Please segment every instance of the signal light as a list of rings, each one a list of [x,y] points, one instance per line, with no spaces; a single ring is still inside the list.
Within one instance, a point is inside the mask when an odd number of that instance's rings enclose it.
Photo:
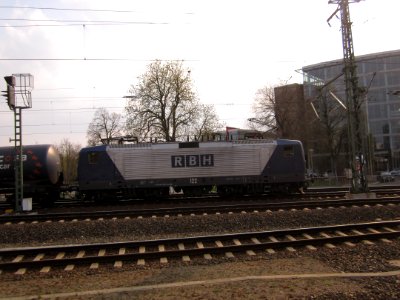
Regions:
[[[16,81],[14,76],[5,76],[4,78],[7,84],[7,91],[1,91],[3,92],[2,96],[6,97],[8,106],[11,108],[9,109],[14,109],[15,107],[15,83]]]

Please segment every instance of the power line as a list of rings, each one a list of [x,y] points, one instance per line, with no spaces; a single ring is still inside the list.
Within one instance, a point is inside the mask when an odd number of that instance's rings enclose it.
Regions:
[[[123,96],[58,96],[56,97],[35,97],[35,100],[40,99],[46,99],[50,100],[55,99],[124,99]],[[35,89],[38,90],[57,90],[57,88],[53,89]],[[71,89],[73,89],[72,87]]]
[[[78,126],[87,125],[91,122],[86,122],[88,123],[50,123],[44,124],[46,123],[40,124],[25,124],[22,126],[27,127],[34,127],[51,126]],[[4,126],[2,124],[2,128],[14,128],[14,126],[10,125],[9,127],[8,125]]]
[[[65,24],[40,24],[18,25],[13,25],[9,24],[5,25],[0,25],[1,28],[14,27],[12,28],[34,27],[55,27],[84,26],[82,25],[89,26],[114,26],[135,25],[167,25],[171,24],[167,22],[163,22],[133,21],[130,22],[126,21],[127,22],[119,21],[121,22],[113,21],[85,21],[81,23]],[[62,22],[60,21],[54,21],[57,22]]]
[[[42,10],[46,10],[67,11],[75,11],[86,12],[103,12],[124,13],[135,13],[138,11],[128,10],[124,10],[104,9],[91,9],[71,8],[64,8],[48,7],[44,7],[24,6],[0,6],[0,8],[11,9],[25,9]]]
[[[119,58],[0,58],[0,61],[122,61],[133,60],[135,59]],[[150,61],[157,61],[155,60],[147,60]],[[136,60],[139,61],[143,61],[141,60]]]
[[[32,133],[28,133],[24,132],[24,136],[44,135],[64,134],[85,134],[88,132],[84,131],[65,131],[61,132],[59,131],[57,132],[46,132]],[[0,136],[6,137],[10,136],[7,134],[0,134]]]
[[[101,20],[93,20],[95,21],[87,20],[82,20],[62,19],[38,19],[18,18],[0,18],[0,21],[17,21],[38,22],[53,22],[74,23],[78,23],[82,24],[83,23],[90,24],[91,22],[96,23],[115,23],[130,24],[143,23],[147,23],[149,22],[137,21],[129,21]],[[159,24],[163,24],[165,23],[151,22],[150,23]]]
[[[49,112],[60,111],[67,112],[65,111],[84,112],[94,110],[96,110],[100,108],[111,109],[124,109],[124,107],[85,107],[81,108],[62,108],[56,109],[58,108],[52,109],[30,109],[29,112],[43,112],[47,111]],[[10,111],[0,111],[0,113],[10,113]]]
[[[141,22],[137,22],[134,24],[110,24],[112,23],[107,24],[103,23],[99,24],[93,23],[71,24],[41,24],[21,25],[0,25],[0,28],[17,28],[36,27],[65,27],[80,26],[84,25],[89,26],[112,26],[133,25],[166,25],[170,23],[161,23]]]
[[[139,13],[139,11],[131,10],[126,10],[106,9],[95,9],[75,8],[65,8],[49,7],[45,7],[25,6],[0,6],[0,8],[9,9],[22,9],[43,10],[47,10],[64,11],[68,11],[89,12],[102,12],[123,13]],[[184,12],[184,14],[192,15],[195,13],[191,12]]]
[[[46,90],[72,90],[76,88],[72,87],[61,87],[57,88],[57,87],[55,88],[44,88],[34,89],[37,90],[43,91]]]
[[[51,102],[53,103],[68,102],[72,102],[76,101],[83,102],[104,101],[109,101],[107,100],[113,101],[118,100],[125,101],[122,97],[118,97],[117,96],[113,97],[35,97],[35,103],[47,103]]]
[[[170,59],[172,60],[164,59],[143,59],[121,58],[89,58],[83,57],[85,58],[0,58],[0,61],[127,61],[146,62],[167,61],[174,61],[179,62],[183,61],[188,62],[199,62],[199,60],[195,59]]]

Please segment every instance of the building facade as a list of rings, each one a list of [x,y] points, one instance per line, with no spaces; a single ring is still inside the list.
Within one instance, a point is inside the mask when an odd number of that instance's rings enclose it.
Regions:
[[[300,140],[304,143],[306,143],[308,139],[307,132],[305,128],[307,124],[307,118],[306,116],[308,112],[307,106],[304,99],[304,90],[302,84],[292,84],[281,86],[274,88],[275,104],[275,117],[277,125],[277,135],[282,138],[292,139],[296,139]]]
[[[358,85],[360,88],[360,100],[364,114],[362,117],[365,127],[365,134],[373,138],[368,142],[372,158],[371,162],[374,172],[383,170],[400,169],[400,50],[397,50],[360,56],[355,57],[357,67],[358,81]],[[341,104],[345,104],[345,90],[343,70],[343,59],[326,62],[303,67],[302,69],[304,76],[303,82],[304,88],[304,96],[305,102],[311,103],[321,96],[321,87],[324,87],[334,103],[340,108]],[[343,114],[347,113],[343,110]]]

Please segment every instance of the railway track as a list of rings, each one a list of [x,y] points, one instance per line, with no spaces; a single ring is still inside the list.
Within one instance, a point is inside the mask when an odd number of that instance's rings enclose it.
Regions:
[[[351,247],[360,242],[371,244],[378,240],[381,242],[390,243],[392,239],[400,237],[400,220],[387,221],[292,229],[202,236],[178,238],[138,241],[58,246],[17,248],[0,250],[0,273],[13,273],[21,275],[29,271],[37,271],[46,273],[55,268],[70,271],[78,266],[96,269],[102,264],[119,268],[126,264],[133,264],[144,265],[148,261],[158,261],[162,264],[167,264],[172,258],[189,262],[192,258],[211,259],[215,256],[223,256],[231,258],[241,254],[255,255],[259,252],[272,254],[279,250],[296,251],[296,248],[306,248],[311,251],[323,246],[331,248],[344,244]]]
[[[341,208],[361,206],[367,207],[371,206],[400,205],[400,198],[396,198],[388,197],[389,198],[347,200],[341,199],[302,201],[267,203],[253,203],[239,204],[209,205],[174,207],[143,209],[132,209],[101,211],[75,212],[51,213],[40,214],[34,213],[31,214],[7,215],[0,216],[0,224],[6,225],[17,224],[45,222],[85,221],[123,218],[127,219],[132,218],[167,217],[171,216],[194,215],[233,213],[250,213],[264,211],[297,210],[332,208],[343,207]]]
[[[210,195],[202,197],[188,198],[180,196],[162,200],[126,199],[120,199],[107,203],[111,204],[123,206],[135,204],[136,205],[146,205],[150,203],[157,203],[161,204],[166,203],[172,203],[184,205],[190,203],[205,203],[214,201],[237,202],[242,199],[246,199],[246,201],[258,201],[262,200],[271,202],[280,201],[284,198],[293,200],[296,199],[302,200],[307,199],[340,198],[344,198],[349,189],[345,187],[332,187],[328,188],[324,187],[322,188],[310,188],[303,194],[296,194],[280,196],[267,194],[266,195],[250,196],[245,196],[226,198],[222,199],[215,195]],[[53,208],[59,208],[97,207],[101,205],[92,201],[85,201],[67,198],[65,199],[60,199],[54,203]],[[370,186],[370,191],[381,197],[391,197],[400,195],[400,187],[394,186]],[[0,203],[0,212],[14,209],[14,205],[3,200]],[[36,209],[46,208],[39,203],[33,203],[33,207]]]

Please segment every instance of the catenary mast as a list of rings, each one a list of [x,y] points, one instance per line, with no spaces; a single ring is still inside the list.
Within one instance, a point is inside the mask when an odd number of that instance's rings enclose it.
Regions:
[[[341,17],[341,24],[343,51],[344,74],[347,112],[348,130],[349,160],[352,173],[351,186],[351,193],[363,193],[368,191],[368,186],[365,174],[365,163],[366,159],[363,153],[363,144],[361,120],[361,108],[362,102],[360,97],[361,93],[358,84],[358,80],[354,53],[352,33],[349,7],[349,3],[356,3],[362,0],[329,0],[328,4],[337,4],[338,6],[335,12],[328,18],[328,22],[333,17],[339,12]]]

